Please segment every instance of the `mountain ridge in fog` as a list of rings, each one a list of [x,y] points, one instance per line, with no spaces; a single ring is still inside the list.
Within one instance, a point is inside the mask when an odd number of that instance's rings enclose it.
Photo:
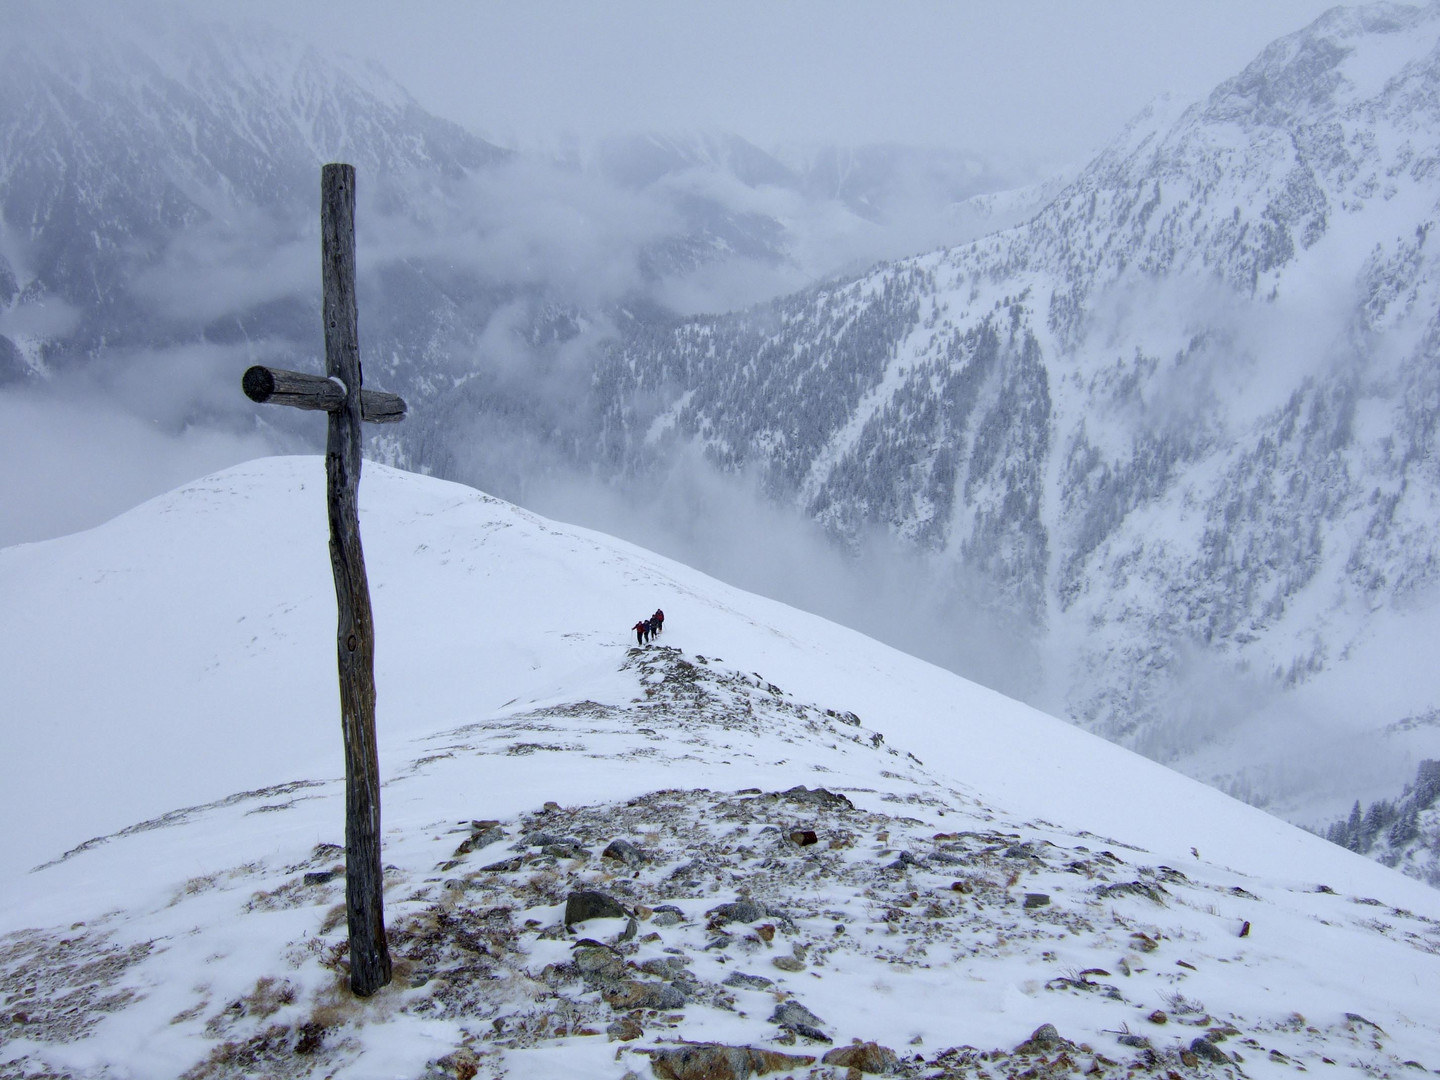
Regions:
[[[1334,12],[1266,49],[1249,67],[1186,111],[1163,105],[1141,117],[1029,222],[956,248],[900,261],[736,315],[696,320],[619,346],[604,367],[622,459],[665,458],[672,445],[698,442],[718,467],[757,473],[764,488],[852,542],[877,527],[909,542],[941,568],[989,581],[992,604],[1028,617],[1048,665],[1029,692],[1090,728],[1317,826],[1344,809],[1339,792],[1393,792],[1439,749],[1431,717],[1440,690],[1419,647],[1440,629],[1433,522],[1440,495],[1434,440],[1440,268],[1433,253],[1440,112],[1435,93],[1440,11],[1385,4]],[[974,618],[974,591],[959,593],[952,617]],[[1413,845],[1394,860],[1434,858]]]
[[[251,363],[318,368],[317,166],[329,156],[359,157],[360,333],[368,383],[406,395],[410,419],[371,439],[371,456],[576,514],[784,590],[804,590],[869,630],[884,622],[893,639],[1309,824],[1393,792],[1435,748],[1431,692],[1405,648],[1432,627],[1435,385],[1431,247],[1435,137],[1434,10],[1387,5],[1334,13],[1278,43],[1188,112],[1160,103],[1065,185],[973,197],[911,247],[899,192],[935,162],[895,152],[770,154],[732,136],[645,136],[613,142],[583,168],[502,150],[422,111],[379,72],[319,56],[246,65],[246,40],[185,22],[170,29],[171,57],[77,34],[89,73],[74,79],[12,40],[0,108],[0,383],[37,411],[33,446],[49,447],[44,398],[123,414],[178,440],[200,430],[289,450],[318,444],[313,418],[256,411],[239,397],[238,373]],[[824,544],[821,529],[870,562],[862,579]],[[882,251],[896,262],[813,281]],[[237,54],[223,65],[196,63],[221,46]],[[956,227],[979,239],[936,251]],[[952,158],[962,188],[977,165]]]

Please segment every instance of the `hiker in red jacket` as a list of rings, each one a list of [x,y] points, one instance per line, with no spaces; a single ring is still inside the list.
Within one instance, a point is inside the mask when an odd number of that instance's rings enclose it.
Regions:
[[[631,628],[636,632],[637,640],[637,644],[643,646],[646,642],[646,636],[648,631],[649,625],[647,621],[643,620],[637,623]]]
[[[663,630],[664,616],[663,610],[657,609],[650,621],[653,628],[652,632],[652,636],[659,633]]]

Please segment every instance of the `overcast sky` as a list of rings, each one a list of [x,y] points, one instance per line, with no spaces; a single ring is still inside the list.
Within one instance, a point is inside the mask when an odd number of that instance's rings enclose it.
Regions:
[[[283,26],[379,61],[427,107],[508,145],[530,145],[621,130],[714,128],[736,132],[767,148],[786,143],[891,141],[966,149],[1053,165],[1078,159],[1116,133],[1130,116],[1163,91],[1195,97],[1236,72],[1274,38],[1301,28],[1336,3],[1330,0],[1011,0],[939,3],[922,0],[626,0],[602,3],[531,0],[503,3],[437,0],[401,6],[382,0],[260,0],[252,10]]]

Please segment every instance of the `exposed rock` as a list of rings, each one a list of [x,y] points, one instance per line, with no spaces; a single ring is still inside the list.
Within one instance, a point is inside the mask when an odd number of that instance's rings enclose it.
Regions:
[[[1048,894],[1040,893],[1026,893],[1023,904],[1024,909],[1033,909],[1047,906],[1051,903]]]
[[[638,965],[641,972],[669,980],[687,976],[693,979],[693,974],[688,971],[686,958],[682,956],[651,957]]]
[[[1096,887],[1095,894],[1102,899],[1109,900],[1129,895],[1141,896],[1159,905],[1164,905],[1167,893],[1163,886],[1136,881]]]
[[[601,993],[608,1005],[620,1011],[627,1011],[643,1008],[662,1010],[671,1010],[684,1007],[687,1000],[685,993],[675,985],[667,983],[649,982],[627,979]]]
[[[504,838],[506,834],[497,821],[488,820],[470,822],[471,835],[458,846],[455,851],[455,856],[459,857],[488,846]]]
[[[680,1047],[651,1050],[652,1071],[659,1080],[745,1080],[752,1075],[763,1075],[781,1070],[807,1067],[816,1061],[814,1055],[792,1055],[745,1046],[729,1046],[722,1044],[690,1044]]]
[[[819,1029],[823,1021],[793,998],[778,1005],[768,1020],[781,1027],[817,1041],[832,1041]]]
[[[630,918],[630,913],[617,901],[605,893],[595,890],[580,890],[571,893],[567,900],[564,922],[566,927],[595,918]]]
[[[892,1050],[873,1042],[863,1042],[830,1050],[821,1059],[822,1063],[849,1069],[857,1069],[863,1073],[890,1075],[898,1070],[900,1063],[898,1055]]]
[[[1044,1054],[1053,1053],[1065,1048],[1069,1045],[1052,1023],[1046,1023],[1037,1028],[1028,1039],[1015,1047],[1014,1054]]]
[[[570,859],[587,858],[589,853],[583,846],[572,842],[563,842],[546,845],[541,849],[543,854],[557,858]]]
[[[780,956],[772,958],[772,964],[777,968],[783,971],[790,972],[799,972],[805,970],[805,964],[798,958],[791,956]]]
[[[1377,1024],[1358,1014],[1351,1012],[1346,1012],[1344,1015],[1346,1021],[1352,1024],[1359,1024],[1367,1026],[1383,1033],[1383,1029]]]
[[[824,808],[854,810],[854,804],[846,797],[829,791],[823,788],[809,789],[802,785],[798,785],[778,794],[780,797],[792,802]]]
[[[630,1016],[625,1016],[610,1024],[606,1030],[611,1041],[631,1041],[641,1037],[644,1033],[643,1028],[637,1020]]]
[[[732,903],[723,904],[707,913],[715,923],[720,924],[731,922],[752,923],[770,914],[764,905],[750,900],[743,900]]]
[[[1205,1037],[1198,1037],[1191,1042],[1189,1050],[1203,1060],[1218,1064],[1229,1065],[1233,1063],[1228,1054]]]
[[[602,851],[602,858],[620,861],[627,866],[634,868],[643,864],[647,859],[643,851],[625,839],[615,839]]]
[[[774,986],[773,980],[761,976],[739,972],[734,972],[725,979],[723,985],[731,987],[760,990],[764,990]]]
[[[590,983],[600,983],[619,979],[623,977],[627,967],[623,959],[611,950],[603,947],[585,947],[574,950],[573,962],[583,978]]]

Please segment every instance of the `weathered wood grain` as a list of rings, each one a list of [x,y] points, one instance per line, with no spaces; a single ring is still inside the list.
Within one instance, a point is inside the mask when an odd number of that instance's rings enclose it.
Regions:
[[[374,641],[372,610],[359,528],[358,489],[361,467],[361,380],[355,288],[355,169],[347,164],[329,164],[322,169],[322,316],[324,321],[327,376],[339,379],[346,389],[343,404],[329,412],[326,464],[330,547],[338,607],[337,654],[346,772],[346,837],[347,909],[352,991],[366,997],[391,981],[391,966],[384,924],[379,775],[375,728]]]
[[[246,370],[242,378],[242,388],[250,399],[258,403],[281,404],[303,409],[329,412],[342,407],[346,399],[345,388],[329,377],[297,372],[260,365],[255,365]],[[396,422],[405,418],[407,405],[399,395],[367,389],[361,386],[361,412],[363,421],[381,423]]]

